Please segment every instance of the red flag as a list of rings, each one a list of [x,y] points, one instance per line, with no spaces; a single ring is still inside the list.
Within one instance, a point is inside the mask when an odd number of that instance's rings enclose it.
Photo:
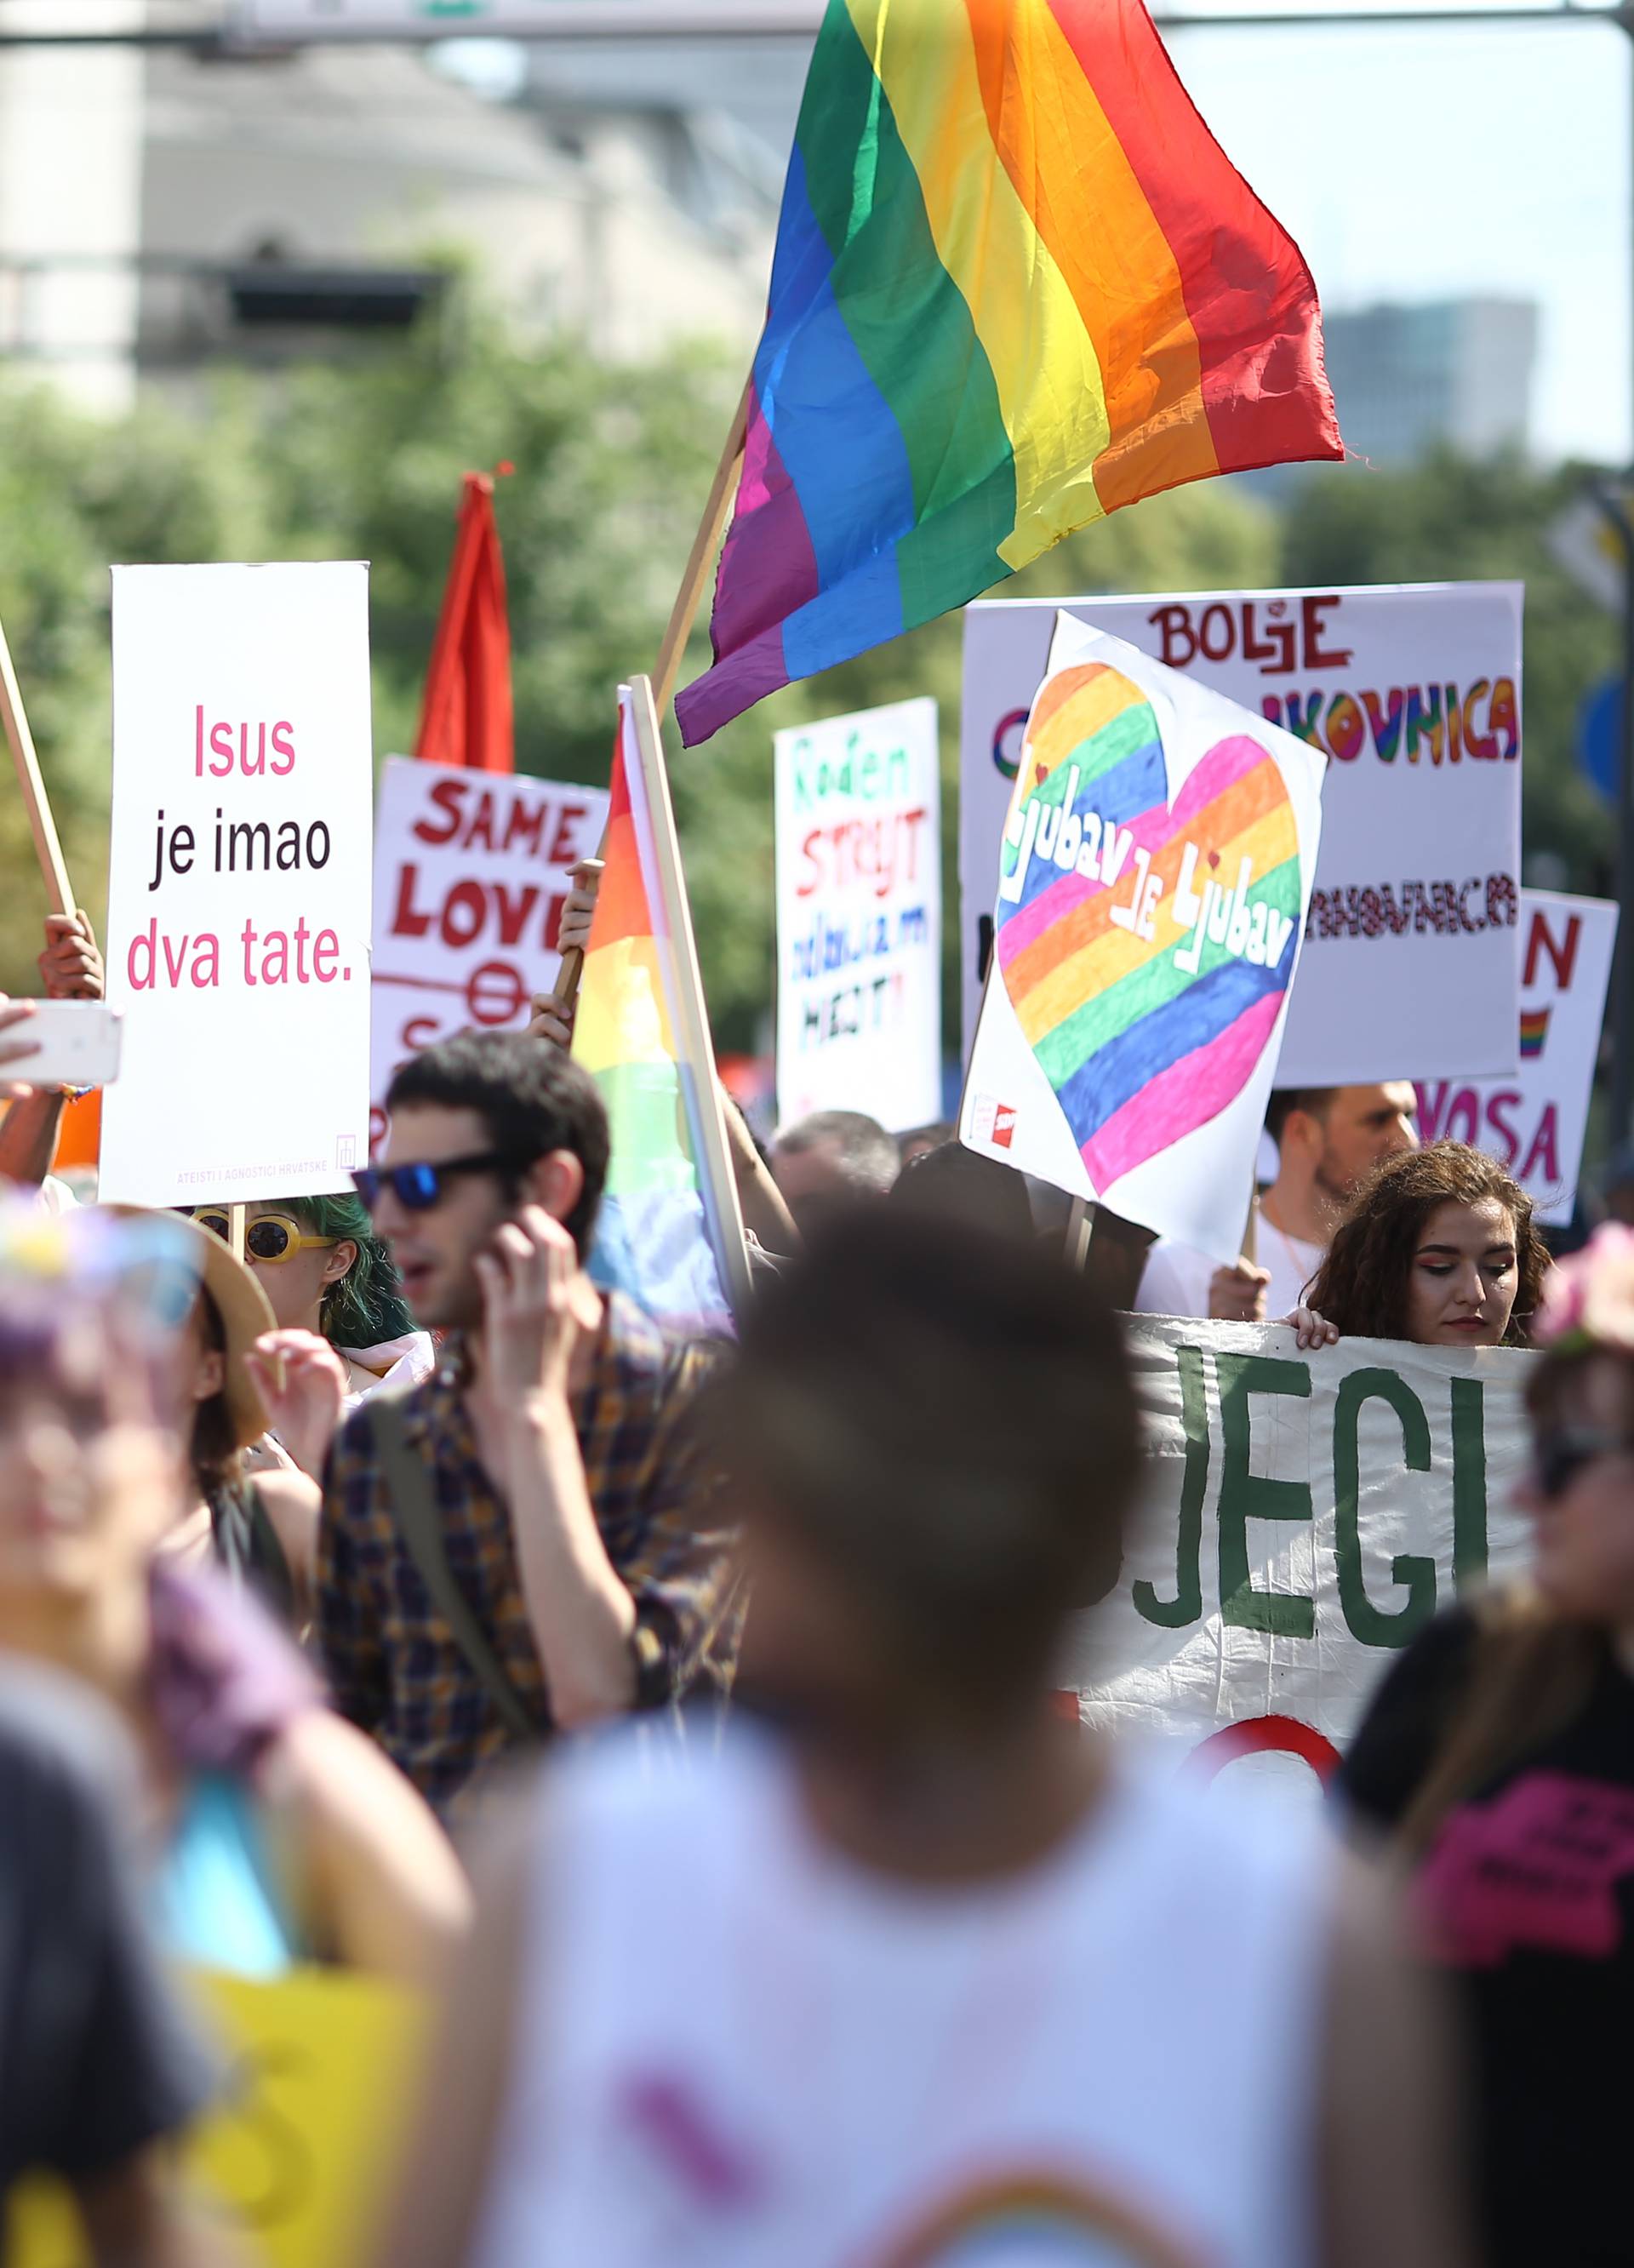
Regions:
[[[510,638],[504,567],[493,504],[493,480],[486,475],[467,473],[465,481],[457,536],[428,674],[415,755],[421,759],[467,769],[508,773],[515,770]]]

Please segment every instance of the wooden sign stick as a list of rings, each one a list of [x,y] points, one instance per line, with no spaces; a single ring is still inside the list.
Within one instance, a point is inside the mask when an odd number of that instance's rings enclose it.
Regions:
[[[670,706],[684,653],[735,495],[745,452],[750,387],[747,381],[718,465],[660,649],[651,683],[655,715],[660,726]],[[583,953],[575,946],[563,954],[555,989],[556,999],[570,1005],[576,999],[583,968]]]
[[[1090,1201],[1076,1197],[1071,1200],[1065,1234],[1065,1256],[1069,1265],[1081,1274],[1086,1270],[1098,1208]]]
[[[31,826],[52,912],[72,915],[77,909],[63,857],[56,829],[4,634],[0,625],[0,712]]]

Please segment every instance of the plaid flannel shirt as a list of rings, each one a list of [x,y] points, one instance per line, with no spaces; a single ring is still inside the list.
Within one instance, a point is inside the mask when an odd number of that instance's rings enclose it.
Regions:
[[[633,1596],[637,1708],[663,1707],[701,1675],[727,1682],[735,1640],[731,1537],[699,1449],[679,1436],[686,1409],[712,1357],[710,1348],[669,1341],[633,1302],[616,1292],[607,1298],[590,1381],[570,1401],[592,1506],[613,1568]],[[395,1521],[365,1403],[344,1425],[330,1456],[319,1538],[316,1636],[337,1708],[375,1738],[426,1797],[440,1808],[513,1743],[495,1706],[430,1597]],[[543,1737],[551,1730],[547,1684],[527,1613],[508,1510],[480,1460],[461,1389],[460,1348],[452,1345],[434,1374],[401,1399],[409,1449],[424,1462],[442,1522],[449,1567]]]

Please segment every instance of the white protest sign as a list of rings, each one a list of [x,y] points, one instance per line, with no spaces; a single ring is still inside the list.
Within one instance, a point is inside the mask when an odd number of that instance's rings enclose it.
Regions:
[[[1235,1758],[1270,1752],[1295,1757],[1324,1776],[1357,1729],[1381,1676],[1432,1615],[1490,1577],[1514,1578],[1530,1564],[1528,1530],[1510,1496],[1530,1456],[1522,1391],[1535,1354],[1504,1349],[1458,1351],[1359,1338],[1306,1356],[1290,1329],[1129,1317],[1130,1344],[1149,1457],[1117,1583],[1102,1604],[1076,1617],[1062,1683],[1079,1691],[1082,1715],[1096,1724],[1168,1735],[1190,1753],[1190,1768],[1211,1774]]]
[[[775,735],[776,879],[778,964],[777,1068],[778,1116],[784,1125],[821,1108],[865,1111],[894,1133],[927,1123],[941,1116],[939,763],[936,703],[925,697],[783,731]]]
[[[532,997],[552,990],[560,963],[556,937],[575,862],[595,856],[604,832],[608,800],[606,790],[563,785],[525,776],[497,776],[391,756],[381,768],[375,836],[373,1004],[371,1089],[379,1130],[379,1107],[394,1070],[417,1050],[468,1026],[518,1028],[528,1021]]]
[[[100,1192],[105,1199],[160,1206],[320,1193],[343,1188],[367,1150],[372,753],[366,564],[353,563],[114,568],[113,588],[113,789],[107,956],[109,1003],[126,1015],[121,1075],[104,1100]]]
[[[1314,750],[1204,687],[1064,614],[1048,676],[1031,712],[1004,838],[993,961],[961,1104],[962,1142],[1225,1262],[1237,1255],[1317,857],[1321,763]]]
[[[1290,1008],[1277,1082],[1294,1086],[1511,1072],[1515,1065],[1520,777],[1520,585],[1473,584],[1085,600],[1064,602],[1077,619],[1101,627],[1308,740],[1328,755],[1322,840],[1299,978]],[[1056,602],[983,601],[966,609],[961,749],[961,872],[967,1049],[979,1005],[983,950],[997,878],[997,850],[1026,717],[1047,664]]]
[[[1480,1147],[1499,1160],[1535,1199],[1536,1219],[1544,1225],[1564,1225],[1573,1212],[1616,933],[1618,909],[1609,902],[1525,889],[1521,893],[1522,959],[1519,1031],[1520,1070],[1513,1079],[1467,1083],[1451,1079],[1417,1081],[1419,1134],[1424,1141],[1450,1138]]]

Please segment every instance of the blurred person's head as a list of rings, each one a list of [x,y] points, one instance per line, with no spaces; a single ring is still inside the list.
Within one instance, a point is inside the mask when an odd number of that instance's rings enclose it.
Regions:
[[[1634,1229],[1608,1222],[1579,1252],[1555,1266],[1545,1286],[1534,1336],[1548,1351],[1529,1381],[1527,1397],[1536,1446],[1532,1475],[1520,1498],[1532,1519],[1536,1539],[1535,1580],[1541,1593],[1560,1614],[1586,1622],[1634,1629]]]
[[[378,1169],[357,1175],[360,1189],[372,1194],[373,1227],[388,1247],[413,1317],[424,1328],[468,1328],[482,1315],[482,1298],[475,1263],[500,1226],[533,1204],[565,1225],[583,1261],[589,1250],[607,1172],[609,1137],[606,1107],[593,1079],[565,1051],[522,1034],[489,1032],[462,1034],[412,1057],[395,1074],[386,1095],[388,1130]]]
[[[266,1432],[268,1418],[246,1362],[258,1338],[276,1327],[278,1320],[256,1273],[218,1237],[196,1221],[185,1224],[195,1241],[192,1257],[198,1272],[198,1290],[182,1333],[178,1356],[179,1394],[195,1496],[211,1503],[241,1478],[243,1452]]]
[[[226,1210],[202,1206],[195,1213],[167,1213],[195,1288],[185,1311],[167,1366],[169,1388],[163,1414],[186,1445],[195,1497],[210,1503],[241,1477],[243,1452],[267,1432],[269,1418],[245,1360],[258,1338],[276,1328],[278,1320],[251,1267],[230,1249]],[[103,1209],[107,1218],[134,1230],[154,1217],[143,1208],[117,1205]]]
[[[1359,1187],[1337,1229],[1306,1300],[1344,1336],[1378,1336],[1446,1348],[1522,1344],[1550,1263],[1533,1220],[1532,1201],[1499,1164],[1485,1153],[1459,1142],[1445,1141],[1388,1156]]]
[[[754,1605],[746,1624],[740,1688],[748,1701],[785,1719],[797,1738],[856,1754],[971,1741],[1022,1717],[1048,1690],[1063,1619],[1115,1582],[1137,1461],[1137,1417],[1117,1321],[1058,1258],[1031,1243],[971,1225],[952,1237],[938,1216],[880,1206],[828,1222],[788,1272],[763,1286],[747,1315],[737,1358],[710,1396],[714,1431],[733,1473]]]
[[[1533,1438],[1532,1468],[1516,1494],[1534,1528],[1535,1555],[1529,1580],[1490,1591],[1476,1603],[1479,1648],[1467,1691],[1400,1831],[1409,1850],[1424,1851],[1450,1808],[1483,1788],[1500,1771],[1550,1742],[1587,1702],[1612,1649],[1634,1671],[1634,1229],[1608,1222],[1579,1250],[1550,1270],[1542,1285],[1531,1336],[1544,1351],[1527,1380],[1527,1402]]]
[[[185,1454],[178,1426],[177,1375],[199,1281],[182,1226],[166,1215],[41,1217],[31,1208],[0,1207],[0,1644],[94,1667],[78,1658],[86,1646],[116,1653],[136,1646],[151,1555],[185,1502]]]
[[[1000,1233],[1031,1239],[1035,1232],[1024,1176],[997,1160],[965,1149],[958,1141],[951,1139],[908,1160],[888,1198],[892,1206],[948,1223],[988,1227]]]
[[[901,1164],[904,1168],[914,1162],[916,1159],[931,1152],[938,1150],[955,1139],[957,1130],[951,1123],[937,1122],[905,1131],[897,1140]]]
[[[777,1132],[769,1160],[774,1179],[798,1226],[807,1233],[846,1204],[885,1195],[891,1189],[901,1169],[901,1154],[895,1140],[878,1122],[863,1113],[843,1110],[817,1112]]]
[[[1415,1146],[1416,1090],[1409,1080],[1273,1091],[1265,1123],[1278,1152],[1278,1179],[1301,1192],[1309,1191],[1334,1207],[1345,1204],[1360,1183],[1380,1160]]]
[[[1601,1188],[1605,1211],[1610,1221],[1634,1226],[1634,1145],[1623,1144],[1617,1148],[1608,1161],[1601,1176]]]

